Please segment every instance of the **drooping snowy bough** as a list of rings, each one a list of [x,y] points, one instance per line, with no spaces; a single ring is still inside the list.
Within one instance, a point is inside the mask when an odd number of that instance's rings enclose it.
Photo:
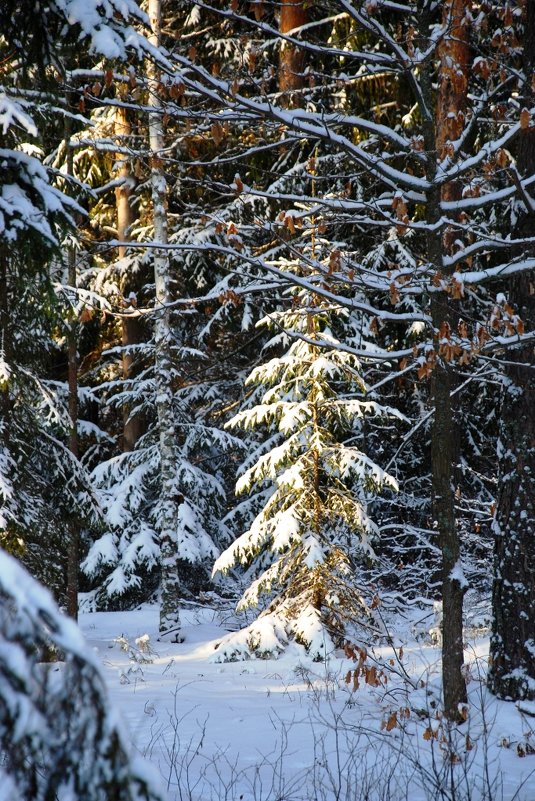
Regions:
[[[60,613],[47,590],[40,585],[11,557],[0,550],[0,801],[47,801],[51,799],[96,801],[163,801],[139,755],[133,758],[125,735],[113,709],[98,665],[75,623]],[[62,661],[49,662],[51,654]]]

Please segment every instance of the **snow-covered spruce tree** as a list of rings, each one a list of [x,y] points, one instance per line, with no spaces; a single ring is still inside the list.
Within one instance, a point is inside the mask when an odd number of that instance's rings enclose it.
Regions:
[[[2,56],[1,121],[5,137],[0,182],[2,373],[2,421],[3,468],[8,471],[2,484],[2,525],[4,538],[21,544],[23,559],[61,595],[67,545],[66,531],[74,518],[83,523],[94,522],[95,505],[87,488],[89,479],[65,444],[74,441],[75,415],[68,412],[66,382],[45,379],[52,363],[60,364],[66,315],[71,323],[77,309],[69,290],[65,292],[69,246],[62,240],[68,229],[75,226],[74,214],[84,215],[84,209],[68,197],[72,186],[64,193],[52,184],[58,173],[43,163],[43,150],[54,149],[66,132],[74,115],[69,89],[64,83],[69,69],[78,66],[81,48],[91,56],[127,59],[127,52],[143,53],[143,40],[129,24],[131,18],[140,23],[145,17],[134,2],[106,3],[94,0],[82,5],[65,0],[49,3],[7,3],[3,5],[0,50]],[[70,338],[70,353],[75,353],[75,342]],[[71,609],[76,607],[76,598],[71,598]]]
[[[371,542],[377,531],[367,512],[367,502],[385,483],[395,486],[395,481],[370,459],[362,449],[365,417],[397,414],[366,398],[358,359],[340,349],[340,342],[333,332],[339,317],[345,317],[343,310],[320,302],[318,297],[306,295],[294,299],[295,309],[271,315],[268,321],[273,328],[286,330],[289,342],[282,356],[272,359],[253,370],[246,383],[254,387],[246,407],[229,422],[229,426],[266,431],[267,438],[248,456],[237,485],[237,493],[255,491],[260,509],[251,526],[216,561],[214,570],[224,572],[239,564],[250,568],[251,582],[237,608],[261,607],[259,618],[244,630],[225,638],[219,645],[218,658],[224,660],[246,658],[252,653],[263,658],[277,655],[291,638],[302,644],[315,661],[323,659],[335,643],[342,643],[347,626],[366,614],[366,605],[359,587],[358,562],[373,555]]]
[[[18,98],[17,81],[0,99],[0,121],[6,145],[1,152],[3,166],[0,189],[0,357],[2,378],[0,385],[0,545],[20,556],[29,568],[52,588],[58,597],[65,598],[65,522],[74,516],[88,524],[95,521],[95,509],[85,473],[66,446],[72,425],[68,411],[66,386],[47,377],[51,363],[61,358],[61,346],[56,337],[63,310],[55,290],[56,270],[50,270],[50,262],[57,264],[60,258],[60,239],[78,205],[51,185],[49,175],[34,154],[40,135],[30,114],[31,105]]]
[[[154,369],[151,365],[139,379],[143,385],[136,388],[138,400],[152,412],[147,414],[148,430],[133,450],[112,455],[94,467],[91,476],[105,516],[105,531],[91,545],[82,565],[94,588],[85,598],[87,602],[100,608],[126,608],[150,597],[158,589],[162,554],[160,540],[160,501],[161,495],[159,429],[152,410],[155,394]],[[208,423],[207,417],[220,400],[218,392],[206,382],[188,382],[188,375],[173,368],[173,376],[185,384],[173,391],[172,410],[177,440],[176,460],[173,464],[173,492],[178,504],[173,526],[177,552],[177,568],[180,580],[179,598],[191,598],[208,587],[209,569],[222,544],[228,542],[228,535],[221,523],[227,496],[221,473],[225,451],[241,447],[236,438]],[[197,352],[176,346],[171,349],[174,363],[203,364]],[[120,391],[113,398],[120,402]]]
[[[105,515],[105,530],[91,545],[82,566],[94,587],[84,600],[101,608],[125,608],[153,596],[160,583],[162,558],[161,537],[161,505],[169,489],[164,494],[161,476],[160,422],[157,414],[158,372],[152,327],[164,310],[155,304],[151,288],[138,295],[138,308],[131,311],[143,319],[147,340],[135,347],[137,375],[124,380],[122,358],[125,348],[113,345],[103,350],[100,365],[84,379],[97,384],[92,391],[98,402],[103,444],[88,450],[86,457],[92,468],[91,477]],[[177,569],[179,574],[179,598],[192,598],[208,587],[211,564],[228,537],[220,523],[226,503],[227,491],[222,479],[225,452],[242,447],[236,438],[218,428],[215,413],[221,402],[221,378],[212,379],[213,369],[205,353],[191,344],[205,320],[203,316],[170,307],[167,311],[169,361],[170,399],[175,451],[172,462],[172,495],[177,504],[173,525]],[[145,432],[128,451],[121,448],[122,411],[126,406],[132,414],[143,416]],[[117,300],[118,288],[113,264],[94,273],[95,287],[110,289],[109,303],[113,309]],[[145,272],[154,251],[149,250],[147,255],[135,259]],[[177,276],[176,265],[170,264],[171,276]]]
[[[127,738],[110,704],[110,698],[94,654],[87,647],[75,623],[60,613],[48,592],[41,586],[12,558],[0,551],[0,754],[0,792],[3,798],[21,801],[48,801],[59,798],[88,801],[158,801],[162,799],[139,754],[131,754]],[[62,662],[50,662],[51,653],[60,658]]]

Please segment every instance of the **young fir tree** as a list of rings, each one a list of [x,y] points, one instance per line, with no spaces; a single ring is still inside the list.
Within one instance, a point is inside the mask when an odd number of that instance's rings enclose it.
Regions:
[[[320,301],[316,296],[303,295],[291,311],[271,314],[269,325],[286,331],[289,345],[283,354],[254,369],[246,382],[254,388],[246,407],[229,422],[229,426],[266,431],[267,438],[252,452],[242,467],[237,493],[256,491],[260,510],[251,525],[218,559],[213,570],[226,572],[236,565],[252,566],[253,579],[237,607],[262,606],[258,619],[243,631],[225,638],[219,645],[218,659],[230,660],[245,658],[253,652],[261,658],[279,654],[290,637],[301,643],[316,661],[325,658],[334,643],[343,641],[347,626],[366,614],[366,605],[358,579],[358,561],[373,555],[371,541],[378,532],[367,511],[367,503],[385,483],[395,488],[395,480],[383,471],[363,450],[365,419],[370,416],[399,414],[367,399],[358,358],[342,350],[334,329],[343,311]]]
[[[159,429],[152,409],[155,393],[152,364],[139,379],[144,385],[138,388],[138,399],[151,413],[147,415],[148,430],[133,450],[115,454],[94,467],[91,477],[105,515],[105,530],[91,545],[82,565],[94,588],[86,597],[86,601],[101,608],[125,608],[151,597],[158,587],[161,575],[160,510],[161,485],[160,472]],[[180,582],[179,598],[191,598],[208,587],[209,567],[229,537],[221,521],[226,501],[226,490],[221,471],[224,452],[241,447],[236,438],[210,424],[207,418],[219,399],[217,389],[204,382],[188,382],[187,376],[175,369],[172,374],[185,385],[173,391],[172,410],[177,440],[176,460],[173,465],[173,495],[180,502],[173,525]],[[176,346],[172,350],[173,362],[193,364],[199,357],[198,352]]]

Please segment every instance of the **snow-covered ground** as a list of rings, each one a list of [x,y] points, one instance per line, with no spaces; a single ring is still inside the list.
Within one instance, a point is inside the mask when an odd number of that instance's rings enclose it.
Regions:
[[[158,609],[149,605],[136,612],[82,614],[80,624],[90,645],[98,652],[113,700],[122,712],[134,744],[157,767],[170,800],[242,801],[384,801],[432,799],[478,799],[534,801],[535,793],[535,733],[535,719],[510,703],[498,702],[486,692],[483,681],[488,640],[476,639],[468,645],[470,707],[466,724],[449,731],[436,713],[440,680],[439,648],[396,631],[397,641],[406,640],[402,654],[384,645],[360,660],[358,689],[352,689],[357,663],[339,651],[323,664],[310,662],[302,648],[294,644],[277,660],[217,663],[215,645],[225,633],[221,614],[209,608],[191,607],[183,612],[185,642],[177,645],[157,642]]]

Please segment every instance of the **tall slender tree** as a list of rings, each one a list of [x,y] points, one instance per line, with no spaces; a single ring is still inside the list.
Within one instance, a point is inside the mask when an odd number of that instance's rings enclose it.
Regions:
[[[115,188],[117,223],[117,239],[124,243],[130,238],[130,232],[135,220],[133,205],[133,191],[135,184],[130,155],[132,135],[131,113],[124,106],[118,105],[115,110],[114,126],[116,138],[122,149],[116,155],[116,174],[120,184]],[[123,376],[126,381],[130,380],[135,376],[136,347],[144,342],[144,330],[142,317],[136,313],[137,297],[129,270],[125,269],[121,284],[122,294],[124,299],[125,311],[121,318],[121,337],[123,349],[122,358]],[[123,411],[123,427],[122,444],[125,451],[132,451],[144,430],[144,417],[142,412],[133,408],[131,404],[125,404]],[[126,259],[127,247],[125,243],[118,247],[118,260]]]
[[[459,716],[459,705],[467,700],[465,683],[462,675],[463,655],[463,596],[466,589],[460,564],[460,545],[455,512],[455,480],[459,456],[459,440],[458,421],[453,411],[452,391],[455,386],[455,366],[441,356],[431,374],[431,390],[433,409],[433,425],[431,433],[432,497],[433,526],[437,526],[442,557],[442,576],[443,634],[442,667],[445,712],[452,721]],[[435,170],[432,156],[436,153],[436,163],[441,164],[447,157],[448,149],[461,137],[467,108],[468,71],[470,67],[470,20],[467,0],[448,0],[443,4],[442,21],[444,32],[437,49],[439,63],[437,96],[433,119],[424,113],[422,129],[431,172]],[[462,189],[458,181],[450,180],[439,185],[429,194],[428,211],[430,226],[427,236],[429,261],[451,280],[453,269],[444,266],[445,258],[452,255],[457,234],[455,225],[442,224],[442,203],[449,203],[453,207],[461,199]],[[437,288],[431,291],[430,311],[435,334],[434,347],[438,354],[441,350],[441,340],[445,332],[455,330],[460,314],[460,302]],[[424,102],[432,109],[432,89],[427,79],[422,85]]]
[[[155,291],[155,362],[156,400],[159,434],[160,468],[159,533],[161,553],[161,583],[160,636],[177,641],[181,639],[179,610],[180,584],[178,571],[177,523],[182,499],[177,485],[175,469],[178,461],[176,427],[173,411],[173,386],[176,372],[173,357],[173,332],[170,320],[170,305],[172,298],[170,284],[170,267],[169,254],[165,247],[168,243],[167,188],[163,166],[164,139],[163,134],[161,104],[158,93],[159,76],[156,66],[149,63],[148,71],[149,105],[152,110],[149,114],[149,138],[151,157],[151,182],[153,213],[154,237],[156,244],[165,246],[153,252]],[[162,7],[161,0],[149,0],[149,17],[151,29],[149,40],[157,49],[161,42],[161,25]]]

